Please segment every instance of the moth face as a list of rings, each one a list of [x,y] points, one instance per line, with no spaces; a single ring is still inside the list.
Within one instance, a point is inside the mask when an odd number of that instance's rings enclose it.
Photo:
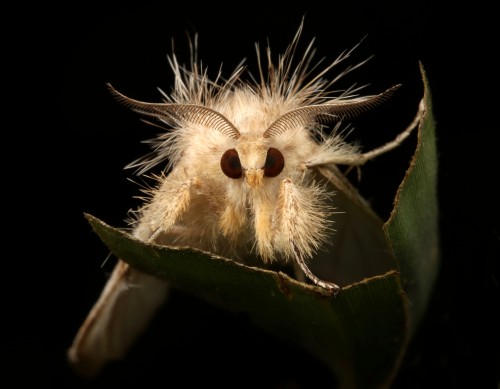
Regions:
[[[258,187],[262,186],[265,179],[276,177],[283,171],[285,163],[283,155],[278,149],[269,146],[262,142],[242,142],[235,148],[227,150],[221,157],[221,169],[226,176],[233,179],[246,179],[247,183],[252,187]]]

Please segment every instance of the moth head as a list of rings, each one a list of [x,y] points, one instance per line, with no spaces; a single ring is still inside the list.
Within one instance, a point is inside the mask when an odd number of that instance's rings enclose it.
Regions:
[[[283,171],[285,164],[284,156],[277,148],[269,147],[268,142],[261,140],[243,140],[234,148],[225,151],[221,158],[221,169],[226,176],[233,179],[245,179],[250,187],[258,187],[262,186],[265,179],[277,177]]]

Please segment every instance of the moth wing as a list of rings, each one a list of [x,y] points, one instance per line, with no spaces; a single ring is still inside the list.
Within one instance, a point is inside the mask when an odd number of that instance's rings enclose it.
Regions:
[[[91,377],[97,374],[107,362],[123,357],[134,342],[142,333],[159,307],[166,299],[169,288],[168,283],[163,280],[141,272],[137,270],[120,260],[115,267],[100,296],[80,328],[68,352],[68,358],[74,369],[82,375]]]
[[[329,243],[324,250],[319,251],[310,264],[310,269],[317,275],[326,280],[332,281],[341,286],[345,286],[368,277],[383,274],[392,269],[396,269],[397,265],[391,253],[383,231],[383,221],[373,210],[368,203],[335,165],[315,166],[316,178],[323,181],[326,177],[329,187],[335,194],[330,198],[331,204],[334,208],[332,219],[334,232]]]

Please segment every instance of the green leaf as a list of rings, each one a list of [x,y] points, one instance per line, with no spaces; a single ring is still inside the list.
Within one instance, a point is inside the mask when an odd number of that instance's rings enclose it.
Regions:
[[[395,200],[395,206],[388,221],[384,227],[385,232],[395,258],[399,260],[399,267],[403,286],[408,295],[412,307],[411,312],[412,333],[424,314],[438,272],[440,256],[438,222],[437,177],[438,166],[435,133],[435,124],[432,113],[431,94],[424,70],[421,66],[425,90],[424,99],[426,112],[419,129],[417,147],[407,173],[397,192]]]
[[[325,362],[337,377],[341,387],[388,387],[397,371],[409,340],[425,310],[437,272],[439,257],[437,226],[436,174],[437,166],[436,150],[429,89],[422,69],[424,79],[426,112],[419,127],[418,146],[404,180],[398,191],[390,219],[383,228],[375,223],[383,240],[385,232],[387,244],[396,259],[399,270],[390,270],[349,283],[335,298],[322,289],[293,279],[281,272],[243,265],[232,260],[194,249],[162,246],[144,243],[90,215],[85,215],[95,231],[115,255],[139,270],[162,277],[175,286],[226,309],[248,314],[258,326],[280,337],[300,345]]]
[[[396,359],[405,341],[404,329],[408,323],[404,295],[396,271],[347,286],[336,298],[328,295],[320,288],[299,282],[282,273],[248,266],[198,250],[151,245],[137,240],[87,214],[88,221],[107,246],[118,256],[137,269],[165,278],[174,285],[222,307],[234,311],[245,312],[261,327],[282,337],[299,343],[326,362],[345,382],[355,383],[363,380],[382,382],[393,367]],[[374,354],[377,358],[371,359]]]

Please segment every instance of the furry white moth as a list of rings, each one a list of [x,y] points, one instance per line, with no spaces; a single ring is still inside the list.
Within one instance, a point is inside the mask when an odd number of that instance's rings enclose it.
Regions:
[[[267,72],[256,47],[260,73],[258,81],[251,76],[250,82],[243,80],[244,66],[239,66],[226,81],[220,75],[214,80],[209,79],[206,71],[196,61],[196,39],[192,45],[191,63],[189,69],[180,65],[174,54],[168,59],[175,75],[175,84],[171,95],[164,94],[164,101],[160,103],[147,103],[128,98],[111,88],[116,97],[136,111],[160,123],[166,130],[153,141],[154,153],[129,165],[139,169],[140,175],[163,161],[167,165],[142,207],[134,213],[133,236],[151,243],[194,247],[243,261],[250,255],[258,256],[264,265],[274,261],[289,262],[311,282],[335,295],[340,289],[338,285],[321,279],[310,271],[307,262],[331,235],[332,199],[324,182],[329,182],[360,206],[372,211],[339,169],[339,165],[358,167],[377,156],[397,147],[417,125],[423,110],[422,104],[414,121],[392,141],[364,154],[357,145],[346,143],[337,124],[329,135],[323,131],[323,125],[345,121],[387,100],[399,86],[392,87],[377,96],[356,96],[359,89],[351,88],[332,98],[329,88],[341,77],[361,65],[349,67],[333,80],[324,79],[325,74],[349,57],[352,51],[345,52],[316,75],[311,75],[311,62],[314,51],[311,42],[296,65],[292,63],[302,29],[301,25],[291,44],[275,65],[267,48]],[[138,271],[119,260],[100,297],[80,329],[68,353],[70,363],[79,371],[88,375],[95,374],[109,361],[123,356],[167,296],[169,285],[164,281]]]

